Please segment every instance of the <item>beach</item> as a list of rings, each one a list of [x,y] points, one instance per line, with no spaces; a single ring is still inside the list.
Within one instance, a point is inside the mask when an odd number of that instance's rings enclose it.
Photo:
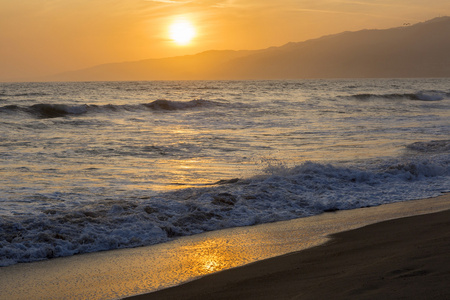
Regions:
[[[450,299],[449,223],[450,205],[450,79],[450,6],[431,2],[389,5],[359,1],[286,1],[275,6],[270,2],[137,0],[133,1],[34,1],[0,4],[0,23],[10,30],[0,33],[0,58],[0,119],[0,300],[237,299]]]
[[[439,197],[414,201],[410,201],[352,210],[331,212],[312,217],[274,223],[215,231],[190,237],[182,237],[171,242],[153,246],[92,253],[31,263],[26,263],[0,268],[0,299],[120,299],[140,294],[136,299],[225,299],[230,298],[253,299],[276,299],[291,298],[297,295],[307,299],[322,298],[319,293],[337,293],[332,298],[371,298],[380,298],[382,294],[397,297],[393,293],[414,292],[408,285],[440,298],[436,293],[448,294],[448,253],[450,193]]]
[[[450,210],[447,211],[392,220],[374,224],[362,228],[333,235],[331,241],[317,247],[225,271],[176,287],[145,295],[129,298],[134,300],[167,299],[384,299],[448,299],[450,295]]]
[[[450,146],[449,133],[450,103],[449,78],[429,79],[385,79],[232,81],[4,83],[0,84],[0,110],[3,138],[0,148],[0,267],[96,252],[155,245],[206,232],[298,219],[338,210],[349,210],[437,196],[450,190]]]
[[[2,138],[0,150],[0,299],[117,299],[146,294],[184,284],[208,275],[316,247],[329,241],[331,235],[394,219],[434,213],[450,209],[449,196],[436,197],[450,191],[450,144],[449,135],[450,95],[448,78],[408,79],[359,79],[214,81],[70,82],[0,83],[0,107]],[[340,266],[331,255],[329,267],[339,274]],[[225,297],[227,292],[210,292]]]

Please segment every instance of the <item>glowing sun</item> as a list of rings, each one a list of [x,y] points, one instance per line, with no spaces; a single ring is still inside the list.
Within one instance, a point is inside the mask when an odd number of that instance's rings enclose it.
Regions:
[[[179,45],[185,45],[189,44],[196,34],[195,29],[191,22],[187,20],[183,19],[181,20],[176,21],[170,25],[169,34],[170,38],[176,43]]]

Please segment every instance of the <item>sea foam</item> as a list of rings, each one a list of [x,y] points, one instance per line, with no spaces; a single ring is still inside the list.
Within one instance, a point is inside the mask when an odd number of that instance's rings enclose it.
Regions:
[[[355,165],[338,165],[309,162],[293,167],[278,166],[269,168],[269,174],[220,182],[210,187],[192,188],[146,196],[145,190],[138,196],[125,198],[120,195],[115,199],[99,199],[89,202],[81,202],[68,194],[46,195],[49,199],[65,198],[67,202],[51,207],[45,206],[37,213],[2,217],[0,221],[0,265],[5,266],[20,262],[26,262],[90,252],[148,245],[164,242],[180,236],[196,234],[203,232],[238,226],[244,226],[310,216],[330,211],[352,209],[432,196],[450,190],[450,155],[441,153],[433,156],[403,160],[374,161]]]
[[[359,100],[380,99],[393,100],[397,99],[401,99],[421,101],[438,101],[450,98],[450,93],[443,91],[421,91],[413,93],[396,93],[386,94],[366,93],[356,94],[349,96]]]
[[[20,83],[0,83],[0,204],[0,266],[97,251],[155,244],[202,232],[311,216],[327,212],[435,196],[450,190],[449,169],[448,114],[450,107],[449,79],[368,79],[362,80],[223,81]]]

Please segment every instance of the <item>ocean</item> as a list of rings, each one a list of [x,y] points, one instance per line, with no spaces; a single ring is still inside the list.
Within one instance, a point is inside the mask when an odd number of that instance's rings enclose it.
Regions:
[[[0,83],[0,266],[91,252],[158,244],[183,236],[226,228],[258,224],[311,216],[331,211],[352,209],[435,196],[450,191],[450,78],[440,79],[388,79],[253,81],[181,81],[40,83]]]

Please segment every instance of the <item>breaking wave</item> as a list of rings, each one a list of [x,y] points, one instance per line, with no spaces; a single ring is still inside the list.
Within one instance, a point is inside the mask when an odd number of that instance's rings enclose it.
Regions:
[[[28,113],[39,118],[51,118],[62,117],[72,115],[79,115],[91,112],[101,113],[102,112],[127,111],[140,111],[144,110],[161,111],[167,111],[186,110],[190,109],[208,107],[220,105],[218,102],[200,99],[188,101],[179,101],[163,100],[161,99],[148,103],[133,105],[87,105],[89,104],[79,105],[53,104],[36,104],[29,106],[9,105],[0,107],[0,112],[6,113],[23,112]]]
[[[359,100],[382,99],[394,100],[397,99],[403,99],[421,101],[438,101],[450,98],[450,93],[442,91],[421,91],[414,93],[403,93],[381,94],[363,93],[350,96],[352,98]]]
[[[133,197],[118,194],[115,199],[97,199],[82,205],[73,194],[56,193],[51,195],[35,195],[65,204],[50,208],[46,207],[31,215],[3,216],[0,220],[0,267],[22,262],[28,262],[83,253],[156,244],[178,237],[231,227],[252,225],[315,215],[325,212],[352,209],[433,196],[450,189],[450,156],[446,153],[439,156],[410,160],[397,160],[370,162],[363,165],[342,166],[309,162],[290,168],[280,166],[268,168],[269,174],[243,179],[223,180],[212,186],[186,189],[149,196],[147,191],[137,191]]]
[[[407,145],[406,148],[410,150],[427,153],[448,152],[450,151],[450,140],[437,140],[435,141],[417,142]]]

